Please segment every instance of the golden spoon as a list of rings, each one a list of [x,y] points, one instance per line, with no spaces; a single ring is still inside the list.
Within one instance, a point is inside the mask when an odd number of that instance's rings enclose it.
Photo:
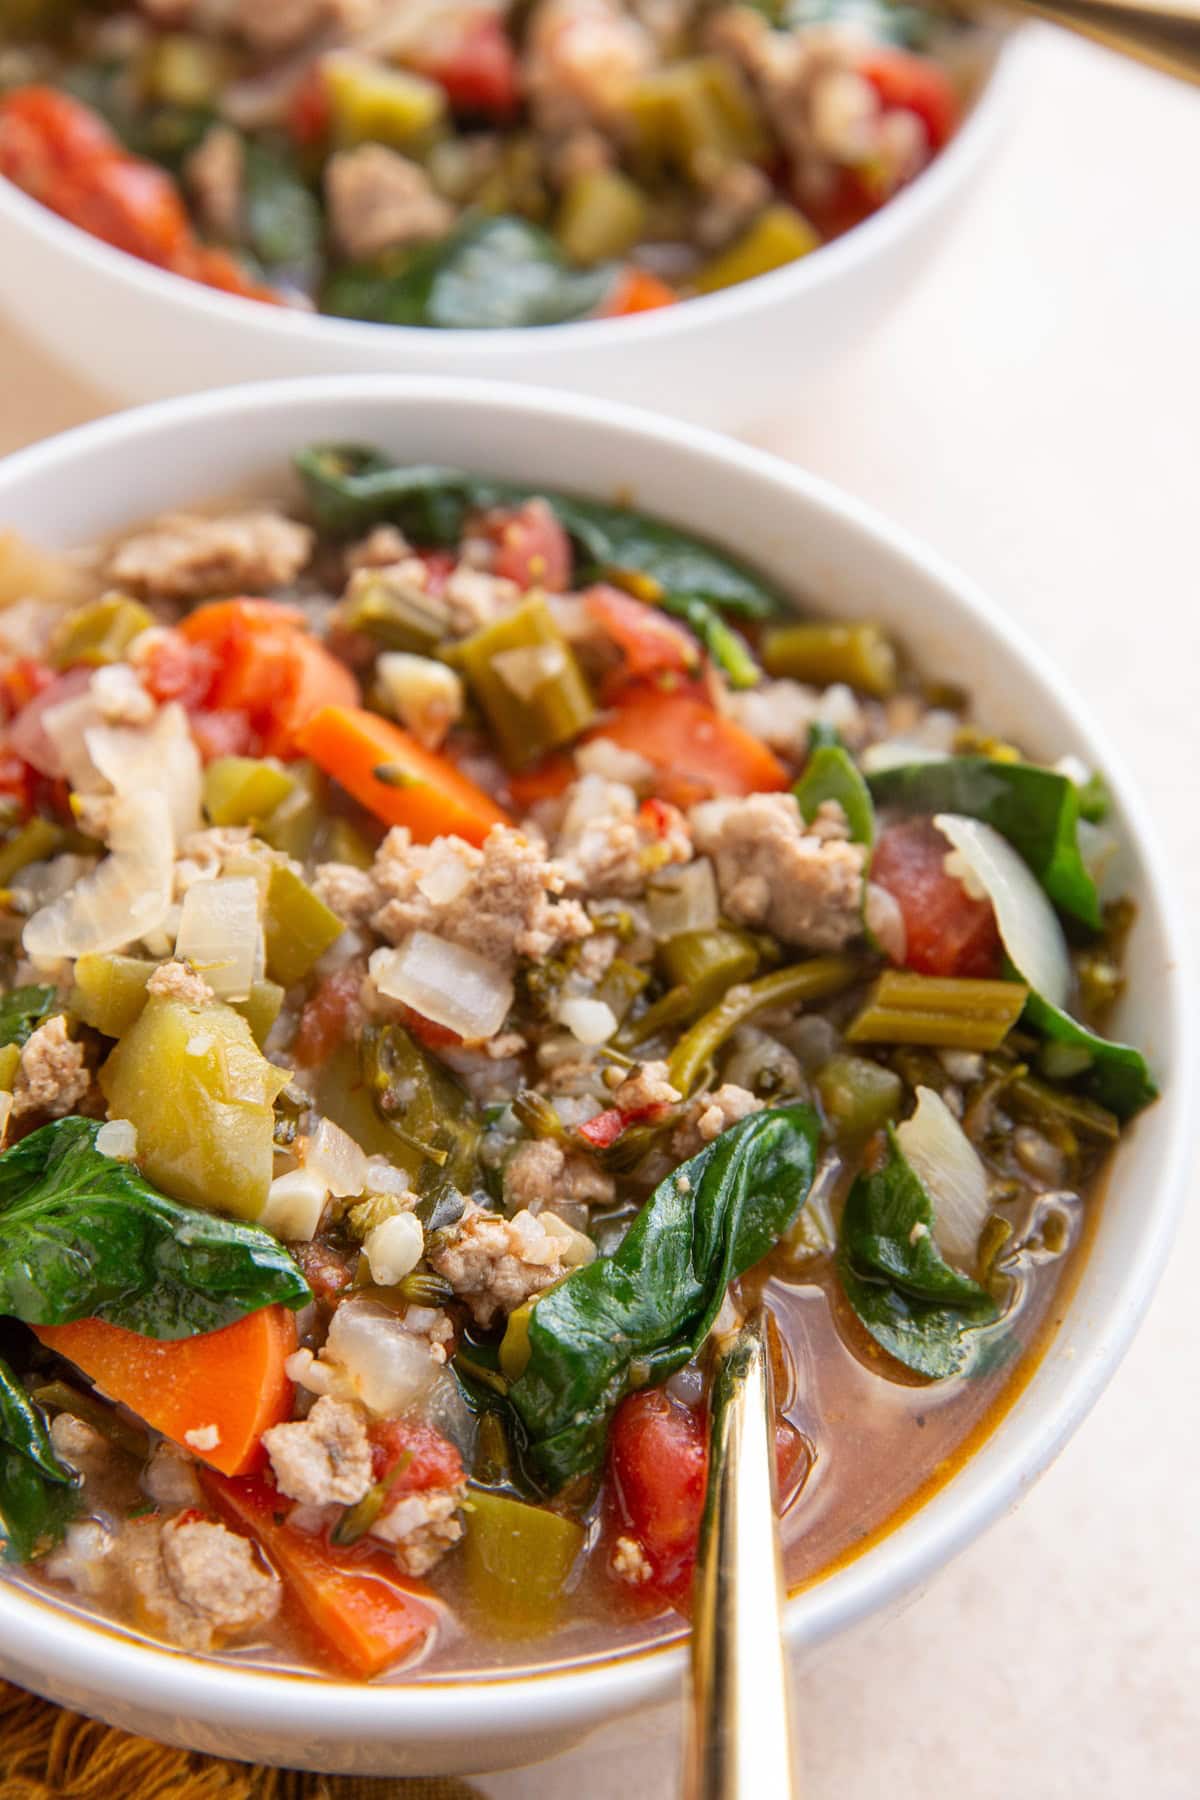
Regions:
[[[1200,0],[998,0],[995,12],[1039,18],[1097,42],[1125,56],[1193,83],[1200,83]],[[979,11],[993,12],[991,5]]]
[[[775,1470],[771,1371],[764,1313],[758,1308],[742,1326],[719,1341],[711,1394],[709,1474],[694,1590],[689,1719],[683,1786],[684,1800],[787,1800],[794,1794],[786,1658],[781,1629],[781,1610],[785,1594],[775,1496]]]

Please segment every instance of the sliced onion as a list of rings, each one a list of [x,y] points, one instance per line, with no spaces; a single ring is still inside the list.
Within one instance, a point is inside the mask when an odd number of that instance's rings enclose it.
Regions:
[[[157,929],[164,921],[172,901],[174,842],[167,802],[162,793],[149,790],[136,799],[119,797],[112,804],[109,834],[110,854],[74,888],[35,914],[25,925],[22,942],[29,957],[48,960],[114,951]]]
[[[479,859],[476,854],[474,863],[470,860],[472,848],[458,839],[440,838],[430,845],[424,869],[417,878],[417,888],[434,906],[447,906],[462,896],[470,884]]]
[[[351,1136],[329,1119],[322,1118],[306,1141],[303,1154],[304,1167],[322,1180],[331,1194],[338,1198],[354,1197],[363,1194],[368,1184],[368,1160],[365,1152]]]
[[[651,928],[656,938],[662,941],[683,933],[715,930],[719,919],[719,905],[716,879],[711,861],[704,856],[688,864],[670,870],[647,888],[646,901]]]
[[[865,774],[876,774],[886,770],[911,764],[946,761],[950,752],[915,741],[900,739],[885,739],[868,746],[859,757],[860,766]]]
[[[890,891],[872,882],[867,882],[863,914],[866,928],[882,952],[898,967],[903,967],[906,959],[907,933],[903,914],[897,901]]]
[[[368,968],[379,992],[412,1007],[419,1013],[470,1041],[492,1037],[501,1028],[514,1000],[513,982],[501,968],[470,950],[423,931],[413,931],[397,949],[379,949],[372,954]]]
[[[92,671],[78,667],[61,676],[22,709],[13,722],[9,734],[9,741],[13,750],[41,773],[52,778],[62,778],[66,772],[62,762],[56,737],[51,736],[46,726],[46,717],[68,700],[79,697],[89,686]]]
[[[556,1019],[567,1028],[578,1042],[584,1045],[593,1046],[607,1042],[616,1031],[618,1022],[611,1008],[606,1002],[581,996],[569,996],[559,1002],[556,1009]]]
[[[539,1221],[546,1233],[555,1240],[564,1266],[569,1268],[582,1267],[596,1259],[597,1246],[591,1237],[571,1225],[556,1212],[542,1210],[539,1215]]]
[[[1065,1006],[1070,991],[1071,971],[1065,935],[1049,900],[1025,861],[1000,833],[986,823],[963,815],[937,814],[933,822],[953,847],[965,870],[992,903],[1003,946],[1016,971],[1035,992],[1058,1008]],[[952,874],[960,871],[948,864]]]
[[[349,1393],[378,1417],[394,1417],[424,1402],[434,1387],[440,1366],[432,1360],[427,1345],[406,1331],[402,1320],[387,1308],[366,1299],[349,1299],[336,1308],[321,1360],[334,1364]]]
[[[103,789],[104,784],[94,764],[87,743],[87,732],[104,726],[96,697],[91,693],[89,685],[68,698],[61,700],[42,714],[42,727],[51,748],[51,758],[55,766],[51,772],[66,778],[72,788],[79,792],[94,792]]]
[[[959,1265],[972,1265],[976,1258],[980,1234],[989,1211],[988,1182],[983,1163],[955,1117],[935,1090],[919,1085],[916,1090],[917,1106],[914,1114],[897,1128],[896,1136],[904,1157],[928,1193],[934,1210],[933,1235],[945,1258]]]
[[[172,827],[177,840],[199,827],[201,819],[202,774],[200,760],[183,708],[174,702],[160,709],[151,727],[97,725],[86,732],[86,749],[93,764],[118,794],[137,795],[153,789],[167,796]]]
[[[176,958],[190,962],[209,984],[218,999],[243,1000],[249,995],[258,951],[260,890],[256,880],[248,876],[229,876],[194,882],[184,895],[175,945]]]

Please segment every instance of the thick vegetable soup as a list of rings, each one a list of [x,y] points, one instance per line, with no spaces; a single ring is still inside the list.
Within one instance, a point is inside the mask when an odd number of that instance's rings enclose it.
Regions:
[[[0,172],[67,220],[123,250],[217,289],[351,318],[439,328],[524,327],[634,314],[719,290],[795,261],[873,214],[926,167],[954,134],[971,87],[979,37],[940,9],[880,0],[494,0],[137,0],[8,0],[0,8]]]
[[[372,1680],[602,1654],[679,1629],[687,1610],[706,1466],[706,1395],[712,1337],[762,1294],[774,1321],[779,1485],[792,1579],[813,1579],[942,1480],[1020,1378],[1056,1310],[1106,1153],[1156,1089],[1140,1052],[1104,1036],[1131,910],[1098,888],[1113,843],[1101,778],[1070,759],[1043,766],[969,721],[965,702],[871,623],[803,619],[735,557],[624,508],[341,447],[299,453],[306,517],[266,508],[174,515],[69,558],[0,539],[2,754],[0,1120],[0,1537],[13,1579],[182,1648]]]

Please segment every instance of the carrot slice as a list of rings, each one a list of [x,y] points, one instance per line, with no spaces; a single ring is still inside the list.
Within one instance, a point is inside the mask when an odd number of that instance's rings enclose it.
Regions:
[[[265,1307],[220,1330],[177,1341],[161,1342],[94,1318],[63,1325],[33,1328],[43,1343],[78,1366],[111,1399],[121,1403],[173,1441],[186,1444],[201,1460],[228,1475],[245,1473],[259,1461],[262,1431],[291,1416],[294,1389],[283,1366],[298,1344],[294,1316],[282,1306]]]
[[[179,634],[194,647],[204,647],[215,659],[215,672],[206,702],[219,711],[244,712],[254,728],[263,755],[294,756],[297,733],[316,712],[329,705],[353,705],[360,695],[353,673],[303,628],[303,614],[293,607],[268,600],[241,598],[204,604],[186,617],[179,626]]]
[[[494,825],[511,823],[506,813],[446,758],[426,750],[402,728],[362,708],[337,705],[324,707],[295,734],[299,749],[378,817],[390,824],[408,826],[416,842],[428,842],[440,835],[456,835],[480,846]]]
[[[602,317],[622,317],[675,304],[680,297],[676,289],[650,272],[629,264],[621,273],[601,313]]]
[[[592,738],[605,738],[644,757],[659,771],[658,793],[682,807],[714,795],[737,795],[782,790],[788,786],[788,775],[780,762],[762,742],[693,694],[665,692],[655,686],[626,689],[613,713],[589,734]]]
[[[230,1524],[253,1536],[279,1571],[288,1595],[329,1661],[349,1668],[359,1679],[370,1679],[418,1649],[437,1625],[436,1609],[395,1581],[395,1565],[383,1552],[337,1551],[321,1539],[301,1532],[281,1519],[281,1500],[275,1489],[258,1476],[231,1480],[205,1473],[201,1480],[211,1504]]]

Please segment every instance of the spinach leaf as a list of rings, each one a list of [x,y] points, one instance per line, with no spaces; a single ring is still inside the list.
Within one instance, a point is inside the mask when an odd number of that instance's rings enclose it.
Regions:
[[[1083,1093],[1125,1121],[1156,1099],[1159,1091],[1143,1054],[1132,1046],[1101,1037],[1037,994],[1031,992],[1022,1015],[1023,1021],[1052,1043],[1070,1046],[1088,1054],[1092,1062],[1076,1076],[1057,1082]]]
[[[529,1463],[552,1491],[602,1461],[610,1415],[628,1388],[660,1381],[693,1356],[708,1334],[730,1281],[762,1258],[788,1228],[809,1193],[820,1124],[808,1105],[791,1104],[752,1115],[729,1129],[657,1186],[617,1250],[571,1273],[530,1310],[528,1365],[509,1390],[509,1400],[527,1434]]]
[[[60,1537],[78,1505],[77,1481],[74,1473],[57,1459],[44,1418],[6,1363],[0,1358],[0,1535],[4,1560],[23,1563],[50,1548]]]
[[[52,986],[40,986],[28,985],[11,990],[0,998],[0,1046],[24,1045],[36,1029],[49,1015],[56,1003],[56,989]]]
[[[309,1287],[285,1248],[264,1230],[183,1205],[158,1193],[132,1166],[96,1151],[97,1121],[73,1116],[43,1126],[0,1156],[0,1314],[47,1326],[94,1316],[155,1339],[180,1339],[221,1327],[276,1301],[297,1310],[311,1299]]]
[[[942,1257],[932,1232],[934,1212],[928,1193],[902,1153],[893,1128],[888,1127],[889,1155],[881,1168],[858,1175],[847,1199],[840,1230],[838,1266],[843,1288],[857,1316],[875,1341],[905,1366],[936,1379],[960,1372],[972,1362],[975,1345],[970,1333],[998,1318],[998,1304],[982,1285],[951,1267]]]
[[[397,325],[480,330],[546,326],[583,318],[595,311],[612,288],[613,268],[577,269],[566,260],[553,237],[535,225],[516,216],[469,217],[454,232],[398,261],[350,266],[333,274],[322,295],[323,311]]]
[[[873,774],[868,780],[876,805],[919,813],[956,812],[977,818],[995,827],[1025,859],[1055,906],[1094,930],[1102,924],[1097,888],[1083,861],[1078,842],[1079,790],[1066,776],[1032,764],[1002,762],[983,756],[963,756],[899,766]]]
[[[811,748],[803,774],[793,787],[803,818],[811,824],[821,803],[831,800],[838,802],[846,814],[852,841],[870,846],[874,837],[874,812],[870,792],[865,779],[846,749],[838,743],[822,743]]]
[[[378,450],[348,445],[316,445],[302,450],[295,459],[315,522],[326,533],[347,537],[386,521],[397,525],[418,544],[446,546],[457,544],[472,513],[499,506],[516,506],[533,497],[544,497],[572,539],[577,555],[576,582],[637,576],[636,589],[686,619],[690,604],[701,601],[735,618],[762,619],[781,611],[780,597],[740,563],[674,527],[648,519],[633,510],[433,465],[397,465]]]
[[[299,284],[308,285],[315,279],[321,257],[323,222],[319,204],[285,153],[246,138],[243,149],[245,176],[245,235],[249,249],[265,269],[276,272],[284,271]]]

